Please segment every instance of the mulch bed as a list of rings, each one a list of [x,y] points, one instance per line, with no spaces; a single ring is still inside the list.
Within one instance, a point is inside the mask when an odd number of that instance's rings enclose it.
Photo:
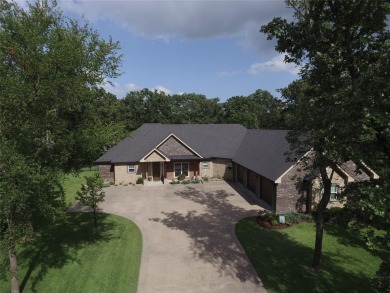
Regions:
[[[290,225],[283,224],[279,223],[278,225],[273,225],[266,219],[260,216],[259,215],[256,219],[256,223],[263,227],[270,229],[284,229],[290,227],[292,226]]]

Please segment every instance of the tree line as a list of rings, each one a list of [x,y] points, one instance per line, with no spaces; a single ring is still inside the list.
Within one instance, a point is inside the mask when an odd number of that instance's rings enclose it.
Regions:
[[[111,125],[111,131],[119,137],[128,135],[144,123],[182,124],[233,123],[241,124],[250,129],[258,128],[271,129],[280,129],[286,127],[285,118],[283,112],[285,108],[284,103],[280,100],[271,95],[268,91],[258,90],[247,96],[235,96],[222,102],[217,98],[209,99],[204,95],[193,93],[186,93],[182,94],[168,95],[163,92],[152,91],[147,89],[129,92],[123,99],[118,99],[113,94],[105,92],[102,88],[96,91],[96,99],[94,105],[92,105],[92,110],[101,123],[106,126]]]

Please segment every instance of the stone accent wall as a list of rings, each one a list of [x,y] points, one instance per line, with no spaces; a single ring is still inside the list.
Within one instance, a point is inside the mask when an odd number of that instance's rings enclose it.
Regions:
[[[141,164],[141,165],[134,164],[135,168],[135,172],[131,173],[128,173],[128,165],[130,164],[118,164],[116,165],[115,166],[115,184],[125,184],[136,183],[136,181],[139,177],[143,177],[144,172],[145,164]]]
[[[105,182],[114,182],[114,166],[110,164],[106,165],[98,165],[98,168],[100,176],[102,177]]]
[[[227,163],[230,162],[231,162],[231,160],[218,158],[213,160],[213,177],[219,177],[224,179],[225,180],[229,181],[233,181],[233,169],[229,170],[227,168]]]
[[[195,155],[190,150],[174,137],[171,137],[161,145],[158,149],[158,150],[162,151],[165,155],[169,156],[186,155]]]
[[[205,177],[212,178],[214,173],[213,174],[213,170],[214,166],[213,161],[208,161],[209,163],[209,168],[203,168],[202,166],[202,162],[199,163],[200,176],[203,177]]]
[[[313,179],[312,186],[312,192],[313,198],[312,196],[313,205],[314,210],[315,208],[318,204],[321,198],[321,189],[322,181],[320,177]],[[338,185],[340,189],[344,188],[346,184],[346,182],[345,178],[341,176],[341,175],[334,171],[330,168],[327,168],[327,173],[329,177],[331,177],[332,184],[334,184]]]

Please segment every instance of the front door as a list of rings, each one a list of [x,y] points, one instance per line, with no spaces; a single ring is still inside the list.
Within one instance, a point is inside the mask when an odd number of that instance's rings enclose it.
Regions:
[[[154,162],[152,163],[153,173],[152,171],[153,175],[153,180],[160,180],[161,175],[160,172],[160,162]]]

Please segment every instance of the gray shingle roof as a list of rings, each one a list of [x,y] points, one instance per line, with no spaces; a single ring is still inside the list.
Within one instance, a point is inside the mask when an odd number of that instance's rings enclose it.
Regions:
[[[287,162],[285,154],[290,150],[290,146],[286,139],[287,130],[268,130],[255,129],[251,130],[247,130],[240,146],[233,160],[237,163],[273,181],[277,179],[295,163],[293,162]]]
[[[98,163],[104,163],[109,162],[113,163],[136,162],[142,159],[148,153],[172,133],[196,152],[204,158],[218,157],[227,158],[233,158],[247,129],[241,125],[235,124],[166,124],[154,123],[152,124],[144,124],[139,128],[129,137],[125,139],[112,148],[95,162]]]
[[[265,177],[274,181],[293,165],[293,162],[286,162],[285,153],[290,150],[286,137],[287,130],[249,130],[238,124],[166,124],[154,123],[152,124],[144,124],[139,128],[129,137],[125,139],[112,148],[95,162],[98,163],[117,163],[136,162],[140,160],[172,133],[191,148],[197,153],[204,158],[228,158]]]

